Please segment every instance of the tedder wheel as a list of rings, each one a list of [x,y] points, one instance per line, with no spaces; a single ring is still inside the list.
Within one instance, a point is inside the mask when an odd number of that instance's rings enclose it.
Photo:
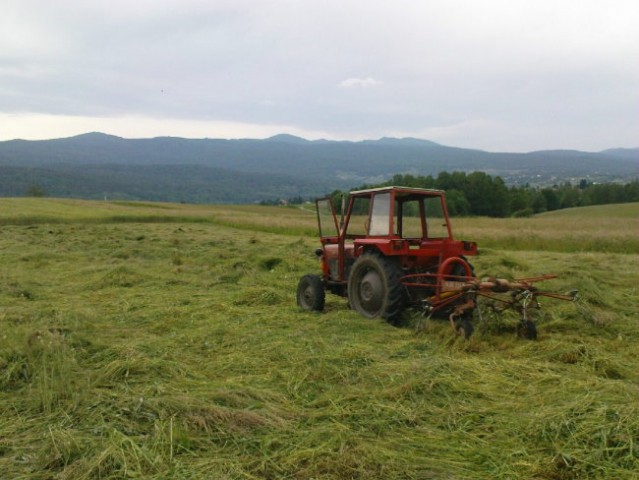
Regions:
[[[368,252],[361,255],[355,262],[351,270],[348,281],[348,297],[350,306],[360,314],[368,318],[381,317],[392,323],[398,320],[401,314],[403,306],[403,288],[401,282],[401,272],[397,263],[377,253]]]
[[[324,309],[325,299],[325,292],[323,283],[321,279],[318,275],[311,274],[307,274],[300,279],[297,290],[297,304],[303,309],[309,311],[321,311]]]
[[[474,331],[474,327],[470,319],[464,317],[456,323],[456,330],[458,335],[462,336],[466,339],[469,339],[472,335]]]
[[[528,319],[522,321],[518,326],[517,332],[519,337],[531,340],[537,340],[537,329],[535,323]]]
[[[474,265],[470,262],[468,260],[464,255],[460,255],[459,258],[460,258],[467,264],[470,269],[470,275],[471,277],[475,277],[475,272]],[[460,275],[462,276],[466,275],[466,272],[464,267],[460,264],[456,264],[455,269],[454,267],[455,272],[450,272],[456,275]]]

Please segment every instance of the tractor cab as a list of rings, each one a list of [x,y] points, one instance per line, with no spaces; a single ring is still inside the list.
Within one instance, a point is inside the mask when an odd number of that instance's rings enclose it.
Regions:
[[[425,268],[432,267],[450,257],[464,255],[476,255],[475,243],[454,241],[443,191],[400,187],[387,187],[351,192],[345,209],[339,219],[330,198],[316,200],[325,277],[328,281],[341,282],[347,281],[351,266],[358,257],[367,252],[395,258],[403,269],[412,269],[418,266]]]
[[[393,236],[401,238],[443,238],[452,237],[443,192],[438,190],[414,189],[405,189],[397,187],[357,191],[351,192],[349,196],[350,200],[346,217],[343,211],[341,220],[338,224],[336,212],[329,197],[316,200],[321,237],[338,236],[346,218],[350,221],[346,224],[349,236]]]

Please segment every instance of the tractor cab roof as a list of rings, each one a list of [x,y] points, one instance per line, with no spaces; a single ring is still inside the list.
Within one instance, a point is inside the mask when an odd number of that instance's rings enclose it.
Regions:
[[[395,186],[389,186],[387,187],[383,187],[361,190],[349,192],[351,196],[369,196],[375,193],[384,193],[393,191],[397,194],[404,195],[416,195],[423,196],[440,197],[445,193],[442,190]]]

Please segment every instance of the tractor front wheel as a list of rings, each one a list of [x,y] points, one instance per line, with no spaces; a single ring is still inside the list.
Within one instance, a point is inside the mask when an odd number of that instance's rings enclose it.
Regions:
[[[401,282],[401,271],[396,262],[377,253],[365,253],[358,258],[352,267],[348,282],[348,297],[351,307],[361,315],[370,318],[382,317],[391,323],[397,321],[401,314],[403,305],[403,288]]]
[[[309,311],[321,311],[324,309],[325,299],[325,291],[322,279],[317,275],[309,274],[302,277],[298,283],[297,294],[297,304],[303,309]]]

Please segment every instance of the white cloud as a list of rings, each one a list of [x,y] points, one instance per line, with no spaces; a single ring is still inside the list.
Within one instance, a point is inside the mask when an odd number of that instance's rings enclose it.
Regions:
[[[345,88],[360,87],[364,88],[377,86],[382,84],[383,82],[377,80],[371,77],[365,78],[349,78],[340,82],[339,86]]]

